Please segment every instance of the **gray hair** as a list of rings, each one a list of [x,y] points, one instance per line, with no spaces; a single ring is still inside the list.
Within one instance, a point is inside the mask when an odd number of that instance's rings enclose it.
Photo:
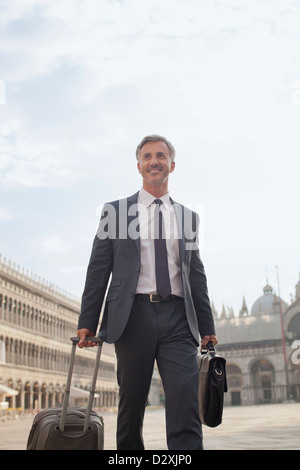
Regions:
[[[145,137],[144,137],[136,149],[136,158],[138,161],[140,151],[145,144],[149,142],[156,142],[161,141],[165,143],[169,150],[172,163],[173,162],[175,158],[175,149],[171,143],[165,137],[158,135],[150,135]]]

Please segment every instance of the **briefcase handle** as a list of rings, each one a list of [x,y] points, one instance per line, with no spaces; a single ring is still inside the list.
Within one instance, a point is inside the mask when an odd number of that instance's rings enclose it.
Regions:
[[[216,352],[214,345],[212,341],[208,341],[208,342],[205,348],[201,348],[201,354],[207,354],[205,353],[209,352],[213,354],[217,353]]]

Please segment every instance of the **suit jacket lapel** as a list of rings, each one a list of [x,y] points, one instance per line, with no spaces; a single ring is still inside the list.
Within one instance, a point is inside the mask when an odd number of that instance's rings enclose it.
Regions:
[[[182,263],[184,259],[185,253],[185,243],[184,222],[184,212],[183,207],[182,205],[177,203],[173,200],[170,197],[170,200],[173,206],[177,223],[179,238],[178,243],[179,241],[179,248],[180,262]]]
[[[138,192],[133,195],[127,198],[127,229],[128,237],[132,239],[138,251],[139,256],[140,254],[140,244],[139,227],[137,206],[138,202],[138,196],[139,192]]]

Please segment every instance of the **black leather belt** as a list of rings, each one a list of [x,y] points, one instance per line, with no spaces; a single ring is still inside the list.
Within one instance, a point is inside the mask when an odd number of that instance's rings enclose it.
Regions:
[[[135,299],[143,301],[148,301],[154,303],[162,302],[179,301],[183,301],[183,298],[175,295],[170,294],[168,297],[164,298],[157,294],[136,294],[135,297]]]

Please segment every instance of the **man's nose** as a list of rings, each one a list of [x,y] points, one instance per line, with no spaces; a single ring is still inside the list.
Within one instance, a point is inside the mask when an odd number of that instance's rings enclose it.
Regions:
[[[156,156],[152,156],[151,158],[150,165],[153,166],[157,166],[159,165],[159,161],[157,157]]]

